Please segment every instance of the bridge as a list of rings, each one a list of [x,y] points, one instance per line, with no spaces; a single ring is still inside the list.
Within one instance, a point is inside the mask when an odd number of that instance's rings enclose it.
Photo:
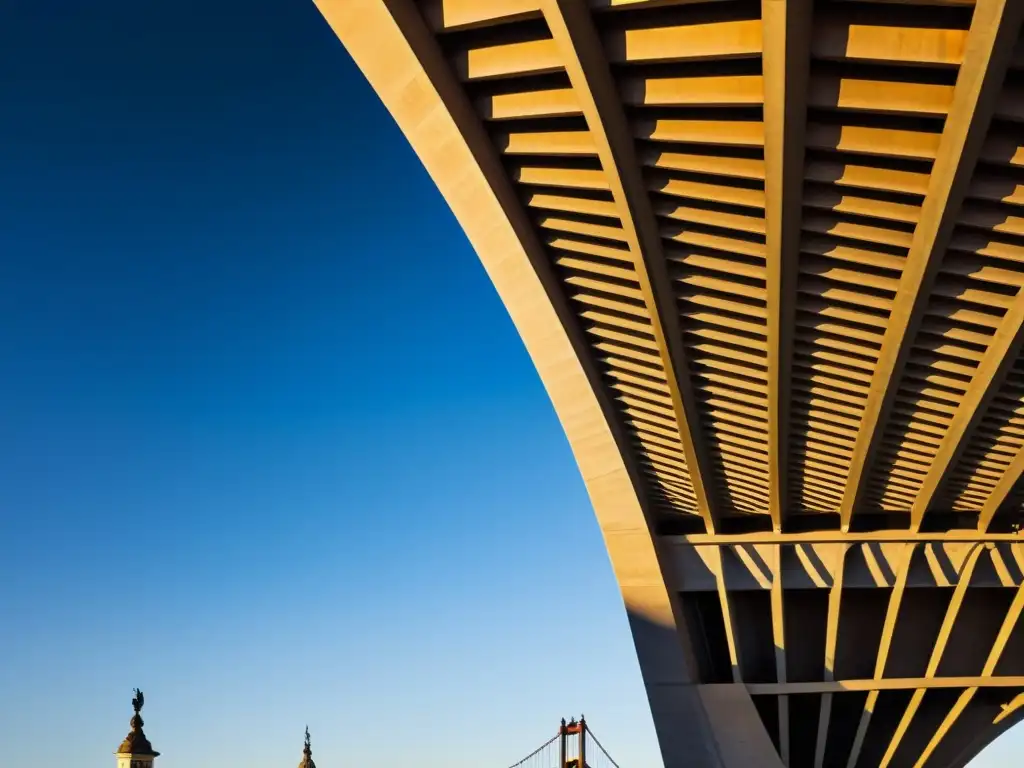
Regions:
[[[618,764],[614,761],[594,735],[586,722],[585,717],[581,715],[579,722],[574,718],[568,722],[563,718],[554,736],[513,765],[509,768],[619,768]]]
[[[1024,78],[1023,3],[1012,0],[316,0],[318,7],[397,122],[473,244],[532,357],[572,446],[618,579],[666,767],[951,768],[962,765],[1024,715],[1024,540],[1019,533],[1024,495]]]

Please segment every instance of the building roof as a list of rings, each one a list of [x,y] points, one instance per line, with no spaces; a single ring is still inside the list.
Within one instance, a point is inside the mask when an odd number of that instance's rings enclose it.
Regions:
[[[140,691],[136,690],[136,696],[133,702],[135,713],[130,721],[131,730],[116,751],[117,754],[130,754],[136,756],[149,756],[154,757],[160,755],[153,748],[143,730],[144,722],[140,714],[144,699]]]

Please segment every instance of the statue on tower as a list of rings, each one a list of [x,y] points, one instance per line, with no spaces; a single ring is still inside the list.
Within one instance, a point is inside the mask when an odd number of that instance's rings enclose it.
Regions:
[[[144,696],[141,690],[136,688],[132,702],[134,713],[130,721],[131,730],[118,749],[116,754],[131,757],[130,766],[142,762],[151,767],[153,758],[160,754],[153,749],[143,730],[144,722],[141,716],[140,712],[144,704]],[[147,758],[140,762],[139,758]]]
[[[310,733],[307,725],[305,731],[303,753],[303,757],[299,764],[298,768],[316,768],[315,764],[312,758]]]

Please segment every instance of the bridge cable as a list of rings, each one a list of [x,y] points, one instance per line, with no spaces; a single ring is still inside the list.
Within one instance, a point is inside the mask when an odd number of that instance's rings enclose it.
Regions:
[[[618,764],[610,755],[590,729],[588,725],[586,729],[586,734],[604,757],[614,768],[619,768]],[[603,768],[599,761],[595,761],[593,768]],[[588,755],[594,754],[591,750],[587,750]]]
[[[525,763],[538,755],[544,750],[555,742],[559,737],[558,733],[556,735],[528,755],[512,765],[508,768],[521,768]]]

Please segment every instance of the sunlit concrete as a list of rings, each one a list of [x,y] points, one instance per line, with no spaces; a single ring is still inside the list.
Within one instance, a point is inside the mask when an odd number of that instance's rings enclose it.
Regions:
[[[621,589],[666,766],[959,767],[1024,714],[1024,541],[1017,531],[1024,499],[1024,132],[1024,3],[984,0],[317,0],[317,5],[401,128],[480,255],[547,388],[581,469]]]

